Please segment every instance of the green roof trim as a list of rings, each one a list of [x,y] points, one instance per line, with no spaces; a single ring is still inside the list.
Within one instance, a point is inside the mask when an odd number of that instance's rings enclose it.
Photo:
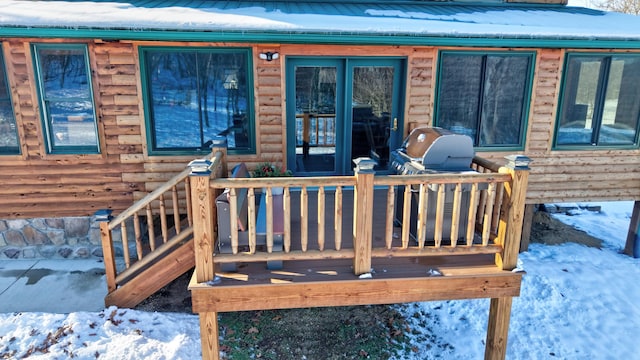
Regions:
[[[70,38],[125,40],[315,44],[439,46],[526,47],[539,48],[640,49],[640,23],[637,16],[569,6],[542,4],[481,3],[421,1],[333,0],[270,1],[240,0],[235,1],[145,0],[118,1],[86,0],[54,0],[35,2],[24,0],[4,0],[0,13],[0,37]]]
[[[234,42],[302,44],[369,45],[426,46],[504,47],[562,48],[607,49],[640,49],[640,41],[620,40],[549,39],[527,38],[458,37],[442,36],[375,35],[367,34],[327,34],[319,33],[243,32],[213,31],[205,32],[158,30],[136,30],[70,29],[38,28],[0,28],[0,36],[5,37],[63,38],[86,39],[101,39],[109,41],[125,40],[152,41],[184,41],[207,42]]]

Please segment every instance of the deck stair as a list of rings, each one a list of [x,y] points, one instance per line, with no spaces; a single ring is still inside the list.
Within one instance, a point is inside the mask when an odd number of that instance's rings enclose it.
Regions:
[[[100,210],[95,217],[100,221],[100,225],[108,292],[105,298],[105,305],[132,308],[180,276],[193,268],[195,264],[191,207],[189,199],[189,174],[192,169],[188,168],[183,171],[115,217],[111,217],[110,211]],[[115,243],[121,244],[121,248],[116,248]],[[205,158],[210,161],[212,154]]]

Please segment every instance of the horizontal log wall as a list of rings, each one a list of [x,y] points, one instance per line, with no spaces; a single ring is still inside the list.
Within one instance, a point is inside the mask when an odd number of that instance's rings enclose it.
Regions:
[[[96,155],[52,155],[46,153],[39,108],[30,45],[34,43],[51,42],[43,39],[8,39],[2,41],[8,78],[18,127],[22,154],[17,156],[1,156],[0,195],[3,199],[0,218],[18,218],[62,216],[86,216],[102,208],[123,209],[131,205],[133,192],[144,190],[144,183],[123,181],[123,173],[137,173],[143,171],[142,163],[121,162],[122,155],[141,152],[140,140],[135,145],[120,141],[122,136],[141,137],[139,123],[129,124],[126,117],[138,117],[140,113],[137,104],[123,103],[120,97],[137,96],[137,75],[132,46],[127,45],[88,43],[98,121],[99,137],[103,153]]]
[[[55,216],[86,216],[101,208],[110,208],[117,214],[182,170],[194,156],[147,156],[147,150],[139,71],[138,46],[253,46],[256,125],[256,155],[229,155],[229,165],[244,161],[250,169],[262,160],[285,162],[286,143],[285,80],[284,64],[286,56],[399,56],[408,58],[404,112],[404,137],[412,129],[421,125],[432,125],[438,47],[353,46],[293,44],[255,44],[127,42],[88,41],[102,153],[98,155],[46,155],[30,47],[32,43],[72,41],[55,39],[1,39],[19,133],[22,154],[17,156],[0,156],[0,195],[3,199],[0,218],[19,218]],[[565,49],[524,49],[537,51],[534,85],[524,153],[533,159],[527,203],[570,201],[640,200],[640,150],[604,150],[564,151],[551,150]],[[279,59],[269,62],[258,59],[258,54],[268,51],[281,53]],[[501,162],[506,152],[481,152],[482,156]],[[473,47],[460,50],[481,50]]]

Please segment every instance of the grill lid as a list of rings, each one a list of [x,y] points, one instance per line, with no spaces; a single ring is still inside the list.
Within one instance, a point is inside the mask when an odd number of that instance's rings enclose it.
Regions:
[[[427,169],[457,171],[468,170],[475,154],[472,140],[469,136],[457,134],[445,129],[434,127],[420,127],[413,130],[405,140],[399,150],[404,153],[414,161],[419,163]]]

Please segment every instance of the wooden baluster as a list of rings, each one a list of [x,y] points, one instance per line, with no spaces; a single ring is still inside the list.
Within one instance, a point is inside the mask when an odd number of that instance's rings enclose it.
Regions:
[[[274,238],[273,229],[273,197],[272,188],[270,185],[267,189],[266,199],[266,238],[267,252],[272,254],[273,250],[273,242]]]
[[[150,204],[147,204],[146,208],[147,224],[148,228],[149,244],[151,251],[155,251],[155,234],[153,217],[152,210]]]
[[[387,193],[387,200],[386,205],[387,205],[385,233],[385,243],[386,249],[392,249],[393,239],[394,211],[395,205],[394,201],[395,197],[395,186],[389,186]]]
[[[168,239],[168,231],[166,215],[166,207],[164,194],[161,194],[159,198],[160,206],[160,213],[161,231],[162,239],[163,243],[166,243]]]
[[[411,190],[411,185],[405,185],[404,190],[402,226],[402,248],[406,249],[409,245],[410,230],[411,208],[412,195]]]
[[[138,260],[141,260],[144,254],[143,252],[142,237],[139,215],[138,216],[137,211],[134,215],[133,219],[134,223],[134,229],[136,248],[137,252]]]
[[[423,249],[426,241],[427,224],[428,204],[428,184],[420,184],[419,197],[418,212],[418,216],[416,228],[416,236],[418,243],[418,248]]]
[[[468,211],[469,211],[466,236],[466,245],[472,247],[475,233],[476,215],[479,199],[479,183],[473,183],[470,195],[469,207]]]
[[[186,202],[187,210],[187,221],[189,226],[193,225],[192,203],[190,193],[191,195],[190,179],[186,178],[184,183],[185,185]]]
[[[173,212],[174,222],[174,226],[176,233],[176,235],[180,233],[181,231],[180,215],[179,202],[178,195],[177,186],[174,185],[172,188],[172,202]]]
[[[438,184],[436,211],[435,225],[434,238],[435,247],[440,249],[442,240],[443,232],[444,217],[445,197],[445,184]]]
[[[318,248],[321,252],[324,250],[325,240],[325,230],[324,226],[325,222],[325,193],[324,186],[320,186],[318,190],[317,209],[317,217],[318,235],[317,233],[318,239]]]
[[[231,242],[232,254],[238,254],[238,221],[237,192],[235,188],[230,188],[228,193],[229,197],[229,208],[230,224]]]
[[[482,190],[480,194],[479,205],[477,213],[477,217],[476,219],[477,223],[482,224],[483,224],[484,214],[486,206],[485,207],[486,203],[487,192],[486,190]]]
[[[492,222],[493,210],[493,205],[495,200],[496,190],[496,181],[489,183],[484,211],[484,216],[482,224],[483,225],[482,238],[482,245],[487,246],[488,244]]]
[[[301,247],[303,252],[306,252],[308,247],[308,196],[306,184],[302,186],[300,197],[300,206],[301,216],[300,220],[301,224]]]
[[[247,192],[248,210],[248,224],[249,250],[251,254],[255,254],[257,246],[256,237],[256,211],[255,190],[253,187],[249,187]]]
[[[123,248],[123,254],[125,265],[127,269],[130,267],[130,260],[128,244],[128,237],[127,232],[126,221],[123,221],[120,226],[121,228],[121,237]]]
[[[451,227],[450,231],[451,247],[456,247],[459,232],[460,220],[461,205],[462,195],[462,183],[457,183],[455,188],[454,195],[454,200],[452,210]]]
[[[334,232],[335,246],[335,250],[341,250],[342,239],[343,219],[343,194],[341,186],[337,186],[335,191],[334,208]]]
[[[491,231],[493,234],[497,234],[497,230],[499,225],[500,217],[500,211],[503,201],[504,182],[500,184],[497,184],[496,193],[496,198],[494,202],[494,207],[492,217]]]
[[[284,223],[283,246],[286,253],[290,252],[291,246],[291,205],[290,190],[288,186],[284,188],[283,199],[284,219]]]

